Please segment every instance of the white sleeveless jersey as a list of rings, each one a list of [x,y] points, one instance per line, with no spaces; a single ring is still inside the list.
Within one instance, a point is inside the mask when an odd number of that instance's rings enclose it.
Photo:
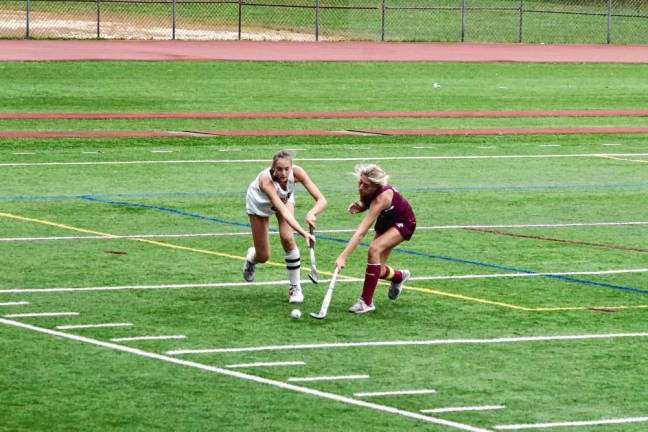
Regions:
[[[260,188],[260,180],[262,176],[270,178],[280,199],[285,203],[289,202],[295,204],[294,193],[295,182],[293,172],[291,169],[287,180],[286,189],[282,189],[278,182],[274,181],[271,176],[269,167],[258,174],[249,186],[246,195],[246,210],[247,214],[251,214],[268,217],[275,214],[276,210],[272,205],[271,201],[267,194]]]

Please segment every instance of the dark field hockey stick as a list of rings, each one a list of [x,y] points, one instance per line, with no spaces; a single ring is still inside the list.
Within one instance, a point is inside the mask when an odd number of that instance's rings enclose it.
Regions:
[[[309,242],[310,262],[310,271],[308,276],[312,283],[317,284],[318,282],[318,278],[316,265],[315,250],[315,246],[314,242]],[[309,231],[311,235],[314,235],[314,229],[312,225],[309,225]]]

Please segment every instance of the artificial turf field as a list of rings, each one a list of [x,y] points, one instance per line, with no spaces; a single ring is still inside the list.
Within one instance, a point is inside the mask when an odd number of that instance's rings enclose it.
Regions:
[[[0,364],[0,430],[282,430],[429,430],[433,431],[534,429],[631,432],[646,430],[646,371],[648,367],[647,294],[648,215],[646,208],[648,145],[645,135],[616,135],[455,137],[223,137],[213,138],[7,139],[0,141],[0,265],[0,341],[4,359]],[[0,64],[4,85],[0,91],[4,111],[214,111],[446,109],[646,108],[644,65],[471,65],[419,63],[396,64],[63,62]],[[284,266],[277,236],[272,234],[273,258],[259,268],[255,284],[243,284],[239,268],[250,239],[244,207],[245,188],[278,149],[290,149],[328,198],[329,206],[319,218],[317,252],[322,284],[305,284],[304,315],[319,308],[331,267],[360,218],[344,211],[357,194],[352,169],[359,161],[379,162],[413,206],[419,220],[416,235],[391,254],[390,264],[411,269],[413,277],[398,301],[387,300],[386,286],[378,286],[375,313],[357,316],[345,312],[359,294],[367,247],[359,247],[347,262],[326,320],[290,319]],[[569,119],[517,119],[506,125],[643,125],[645,117]],[[72,129],[166,127],[161,121],[74,121]],[[461,120],[329,120],[330,127],[351,128],[360,121],[401,126],[420,121],[430,128]],[[2,121],[0,129],[70,129],[70,121]],[[299,189],[296,214],[302,220],[311,199]],[[462,126],[494,126],[506,120],[469,119]],[[210,123],[210,127],[248,127],[253,121]],[[312,121],[292,121],[276,127],[312,127]],[[309,260],[300,238],[305,281]],[[56,328],[86,324],[114,324],[96,328]],[[76,313],[32,318],[23,313]],[[122,340],[142,336],[174,336],[168,339]],[[371,394],[415,390],[422,394]],[[142,82],[145,71],[161,78]],[[192,119],[168,127],[192,127]],[[302,380],[334,376],[335,380]]]

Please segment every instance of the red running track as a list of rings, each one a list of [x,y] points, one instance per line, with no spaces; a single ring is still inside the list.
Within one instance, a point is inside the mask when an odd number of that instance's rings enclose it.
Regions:
[[[349,118],[492,118],[553,117],[639,116],[648,116],[648,109],[591,109],[589,110],[520,110],[490,111],[378,111],[356,112],[349,111],[309,112],[42,112],[20,113],[0,113],[0,120],[55,119],[249,119],[272,118],[280,119]]]
[[[0,131],[0,138],[18,138],[107,137],[166,137],[201,136],[333,136],[366,135],[382,135],[386,136],[403,135],[439,136],[444,135],[544,135],[567,134],[631,134],[648,133],[648,127],[583,127],[579,128],[493,128],[471,129],[374,129],[352,130],[282,130],[278,129],[260,130],[191,130],[174,132],[168,131],[116,131],[112,130],[92,131]]]
[[[566,45],[455,43],[404,43],[382,42],[315,42],[201,41],[81,40],[0,40],[0,61],[85,60],[225,60],[290,61],[440,61],[463,62],[553,62],[602,63],[648,63],[648,45]]]

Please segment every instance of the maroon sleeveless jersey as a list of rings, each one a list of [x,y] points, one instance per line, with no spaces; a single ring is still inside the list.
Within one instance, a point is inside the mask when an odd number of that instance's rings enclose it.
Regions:
[[[380,194],[388,190],[393,190],[393,196],[391,205],[382,211],[379,215],[374,228],[379,235],[387,231],[389,228],[394,227],[399,231],[405,240],[409,240],[414,232],[416,225],[416,219],[411,206],[407,200],[391,185],[384,185],[377,190],[373,195],[362,200],[367,210],[372,201],[376,199]]]

